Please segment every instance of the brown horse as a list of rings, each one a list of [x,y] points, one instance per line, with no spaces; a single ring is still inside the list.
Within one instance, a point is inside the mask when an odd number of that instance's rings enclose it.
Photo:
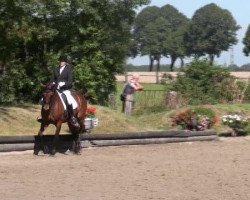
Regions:
[[[87,104],[86,100],[82,94],[76,91],[70,91],[79,106],[74,110],[74,114],[80,126],[76,127],[69,123],[65,114],[64,107],[62,103],[58,93],[56,90],[55,85],[49,83],[49,84],[43,86],[45,89],[42,95],[43,100],[41,112],[42,120],[40,129],[38,133],[40,137],[43,150],[47,153],[48,149],[44,146],[43,141],[43,134],[46,128],[51,124],[56,126],[55,136],[54,136],[52,149],[50,153],[53,155],[55,154],[59,139],[59,134],[63,123],[67,122],[73,137],[73,142],[72,149],[75,153],[79,153],[81,149],[80,143],[80,139],[79,134],[85,129],[84,124],[84,120],[86,116]],[[35,150],[33,154],[38,154],[39,150]]]

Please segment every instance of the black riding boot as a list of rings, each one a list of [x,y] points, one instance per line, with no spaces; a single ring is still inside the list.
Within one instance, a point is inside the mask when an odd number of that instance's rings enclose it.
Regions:
[[[72,105],[68,105],[67,108],[68,112],[68,116],[69,122],[72,126],[77,127],[79,127],[80,126],[77,120],[74,116],[73,110],[73,106]]]

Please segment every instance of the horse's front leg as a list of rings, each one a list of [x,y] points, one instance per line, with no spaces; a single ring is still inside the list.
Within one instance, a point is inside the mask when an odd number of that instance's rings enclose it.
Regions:
[[[81,119],[77,122],[80,124],[79,133],[84,133],[85,132],[84,119]]]
[[[79,131],[77,134],[76,132],[73,136],[73,140],[75,140],[73,142],[75,143],[74,150],[73,148],[74,152],[74,153],[79,154],[81,153],[81,145]]]
[[[59,138],[59,134],[61,130],[62,122],[58,122],[56,125],[56,129],[55,134],[53,141],[53,144],[51,154],[54,155],[55,155],[56,151],[56,150],[58,147]]]
[[[34,150],[34,154],[37,155],[38,155],[39,151],[42,150],[43,150],[44,154],[48,153],[48,147],[45,145],[44,144],[43,134],[45,130],[48,126],[48,124],[46,124],[42,123],[39,130],[38,135],[38,139],[39,139],[38,143],[39,144],[35,143]]]
[[[80,136],[79,134],[81,130],[80,128],[77,128],[73,126],[69,123],[68,122],[68,126],[72,135],[72,140],[73,138],[71,150],[72,151],[77,154],[80,154],[81,149]]]
[[[84,122],[85,118],[81,119],[79,119],[80,128],[79,130],[75,132],[73,137],[74,137],[75,146],[74,151],[76,154],[81,154],[81,149],[82,151],[81,147],[81,143],[80,134],[85,132],[85,127]]]

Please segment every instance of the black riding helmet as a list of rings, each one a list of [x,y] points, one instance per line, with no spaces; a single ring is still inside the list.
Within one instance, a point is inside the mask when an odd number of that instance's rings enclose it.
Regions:
[[[67,56],[65,55],[61,55],[58,60],[58,61],[63,62],[68,62]]]

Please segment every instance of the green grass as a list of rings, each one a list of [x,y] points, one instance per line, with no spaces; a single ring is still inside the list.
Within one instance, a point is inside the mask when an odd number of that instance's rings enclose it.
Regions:
[[[153,120],[155,121],[151,123],[147,123],[150,117],[151,119],[156,116],[153,114],[146,116],[126,116],[118,110],[113,110],[106,107],[98,106],[94,106],[97,108],[96,115],[99,120],[99,125],[91,131],[93,134],[98,133],[104,133],[125,132],[142,131],[153,130],[157,130],[163,125],[157,120]],[[0,122],[1,124],[0,135],[36,135],[39,129],[40,125],[35,119],[40,115],[40,105],[22,105],[20,106],[10,107],[6,107],[0,106]],[[55,128],[53,125],[50,125],[48,129],[44,132],[47,134],[54,134]],[[62,133],[67,133],[68,129],[66,123],[62,128]]]
[[[121,102],[118,98],[124,83],[119,82],[117,85],[116,102],[115,107],[110,108],[99,106],[94,106],[97,108],[96,115],[99,120],[99,125],[91,131],[93,134],[98,133],[103,133],[126,132],[141,131],[162,130],[177,129],[171,126],[173,117],[185,108],[182,108],[174,110],[169,110],[164,106],[164,102],[162,102],[163,97],[160,95],[163,93],[142,95],[144,92],[136,92],[136,102],[134,111],[132,116],[125,116],[121,111]],[[36,135],[39,129],[40,125],[36,120],[36,119],[40,114],[41,105],[27,104],[24,105],[8,107],[10,106],[0,106],[0,125],[1,123],[0,135]],[[211,108],[221,117],[225,114],[235,113],[250,116],[250,104],[219,104],[206,106]],[[164,90],[166,86],[159,84],[143,84],[145,90]],[[230,129],[219,121],[219,124],[214,129],[218,132],[222,132]],[[54,134],[55,128],[52,124],[46,131],[46,134]],[[69,133],[66,123],[62,128],[62,133]],[[149,96],[154,94],[156,96]],[[146,106],[146,102],[148,102]]]
[[[36,123],[36,119],[40,114],[41,105],[24,104],[19,106],[0,106],[0,125],[1,123],[0,135],[33,135],[38,133],[40,125],[37,121]],[[130,131],[147,130],[156,129],[162,125],[158,122],[153,125],[147,123],[147,119],[143,117],[141,121],[138,119],[142,118],[137,116],[126,117],[121,111],[121,102],[119,99],[119,95],[124,83],[119,82],[117,85],[116,104],[114,109],[110,109],[106,107],[97,106],[97,116],[100,122],[98,127],[91,132],[96,133],[104,132],[106,133],[119,132]],[[158,90],[164,89],[164,86],[160,84],[143,84],[145,89]],[[55,126],[51,125],[46,129],[46,134],[53,134],[55,130]],[[68,132],[67,124],[62,126],[62,132]]]
[[[159,109],[155,108],[145,109],[145,112],[131,116],[126,116],[118,110],[114,110],[109,108],[100,106],[96,106],[97,109],[96,114],[99,120],[99,125],[91,131],[93,134],[100,133],[107,133],[124,132],[143,131],[162,130],[177,129],[171,126],[172,118],[178,113],[185,108],[175,110]],[[37,134],[40,124],[36,122],[36,118],[40,112],[40,105],[30,105],[24,105],[13,107],[0,107],[0,122],[1,124],[0,135],[32,135]],[[219,104],[217,105],[213,105],[205,106],[212,108],[221,118],[224,114],[235,113],[240,113],[246,116],[250,116],[250,104]],[[218,133],[226,131],[230,129],[219,121],[219,124],[214,128]],[[54,134],[55,129],[53,125],[52,125],[46,130],[46,134]],[[68,129],[66,125],[64,125],[61,133],[67,133]]]

